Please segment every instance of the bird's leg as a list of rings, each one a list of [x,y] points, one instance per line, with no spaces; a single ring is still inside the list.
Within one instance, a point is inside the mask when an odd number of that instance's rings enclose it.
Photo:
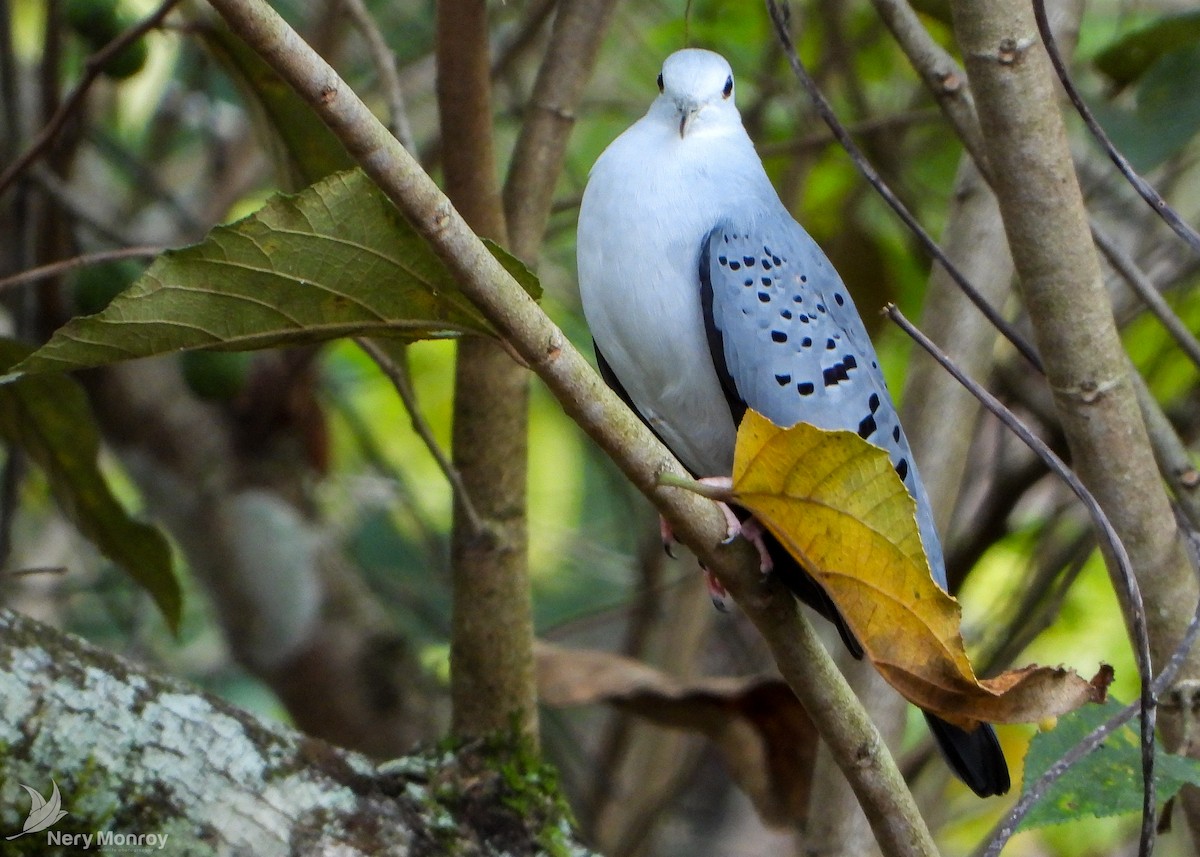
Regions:
[[[704,575],[706,584],[714,607],[721,612],[730,612],[730,601],[728,591],[701,562],[700,567]],[[672,550],[676,540],[671,526],[665,517],[660,516],[660,532],[664,550],[673,559],[677,558]]]
[[[760,569],[764,575],[770,573],[774,565],[764,541],[764,528],[752,515],[742,522],[727,503],[713,500],[726,518],[727,526],[727,537],[723,543],[728,544],[741,535],[755,547],[760,559]],[[720,609],[724,609],[723,604],[728,594],[715,578],[705,569],[711,596]],[[666,519],[660,516],[660,532],[665,552],[674,559],[672,548],[675,542],[673,531]],[[696,480],[702,484],[727,489],[732,487],[731,477],[707,477]]]
[[[725,516],[728,528],[728,536],[723,543],[728,544],[740,536],[744,538],[754,546],[759,555],[761,572],[765,575],[773,569],[773,563],[763,538],[765,530],[752,515],[742,522],[727,503],[714,501]],[[698,480],[700,483],[720,488],[730,489],[732,485],[731,477],[706,477]]]

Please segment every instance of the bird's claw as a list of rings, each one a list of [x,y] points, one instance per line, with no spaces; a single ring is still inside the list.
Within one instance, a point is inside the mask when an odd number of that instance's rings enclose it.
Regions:
[[[677,559],[673,549],[676,542],[672,527],[665,517],[660,516],[660,535],[664,551],[671,559]]]
[[[720,612],[725,613],[731,612],[731,599],[727,590],[710,570],[701,566],[713,606]]]

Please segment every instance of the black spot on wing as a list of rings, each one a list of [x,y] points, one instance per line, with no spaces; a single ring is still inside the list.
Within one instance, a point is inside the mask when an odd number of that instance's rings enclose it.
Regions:
[[[738,391],[725,357],[723,335],[715,320],[713,308],[714,286],[712,279],[712,261],[711,246],[718,236],[723,238],[725,243],[729,243],[729,237],[718,227],[708,232],[703,241],[699,258],[699,274],[701,299],[706,336],[713,364],[735,424],[739,425],[747,409],[747,404]],[[717,259],[719,265],[725,265],[727,258],[721,255]],[[763,299],[763,293],[759,293],[759,300]],[[736,270],[733,263],[728,266]]]
[[[901,458],[899,462],[895,466],[896,471],[902,481],[906,479],[909,471],[909,466],[906,458]]]
[[[876,421],[872,415],[869,414],[860,421],[857,432],[862,439],[867,439],[876,431],[877,427]]]
[[[842,381],[848,380],[848,374],[845,367],[842,363],[838,363],[823,370],[823,380],[825,388],[835,386]]]
[[[823,369],[823,380],[826,387],[836,386],[840,382],[849,380],[849,370],[858,367],[852,355],[844,355],[841,360]],[[826,345],[827,350],[835,347],[834,339],[828,339]]]

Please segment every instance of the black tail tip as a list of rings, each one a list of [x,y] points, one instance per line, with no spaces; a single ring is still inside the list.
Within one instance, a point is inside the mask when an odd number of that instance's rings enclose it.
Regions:
[[[955,774],[980,797],[988,797],[1007,793],[1011,786],[1010,776],[1005,758],[996,735],[991,726],[984,723],[972,732],[968,732],[925,711],[928,724],[942,755]]]

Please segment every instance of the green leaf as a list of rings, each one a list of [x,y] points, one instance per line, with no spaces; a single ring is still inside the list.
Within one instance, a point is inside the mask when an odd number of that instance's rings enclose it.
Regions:
[[[383,194],[359,170],[334,175],[294,196],[278,196],[255,214],[235,224],[214,229],[201,244],[166,253],[100,314],[73,319],[1,381],[26,373],[69,370],[196,348],[243,350],[316,342],[354,335],[394,336],[407,340],[491,333],[486,321],[458,289],[450,272]],[[516,260],[494,245],[491,251],[533,296],[541,295],[536,278]]]
[[[1054,784],[1021,822],[1018,829],[1024,830],[1076,820],[1085,815],[1101,817],[1140,812],[1142,803],[1140,739],[1136,719],[1111,734],[1099,748],[1075,764]],[[1026,757],[1023,790],[1027,790],[1045,771],[1090,732],[1116,714],[1124,705],[1110,698],[1106,703],[1085,707],[1061,718],[1053,730],[1036,734]],[[1200,784],[1200,761],[1167,753],[1159,746],[1155,763],[1157,797],[1161,803],[1174,796],[1185,783]]]
[[[320,180],[333,173],[351,168],[354,162],[343,146],[312,109],[275,71],[239,38],[218,22],[210,21],[198,29],[203,43],[236,85],[253,117],[255,126],[265,138],[279,172],[280,184],[287,189],[296,190]]]
[[[1200,43],[1200,11],[1190,11],[1163,17],[1148,25],[1125,35],[1106,48],[1095,57],[1094,62],[1098,69],[1120,87],[1126,86],[1139,78],[1162,56],[1178,49]]]
[[[151,594],[173,631],[178,627],[181,610],[181,589],[173,568],[170,547],[157,528],[134,520],[114,497],[97,464],[99,441],[86,395],[74,380],[59,376],[27,377],[0,387],[0,438],[23,449],[45,474],[54,497],[62,511],[97,548]],[[26,357],[30,349],[13,341],[0,339],[0,369],[6,369]]]
[[[1200,131],[1200,43],[1169,52],[1157,58],[1141,78],[1136,89],[1136,109],[1105,102],[1093,105],[1093,111],[1117,147],[1141,173],[1155,168],[1184,149]]]

